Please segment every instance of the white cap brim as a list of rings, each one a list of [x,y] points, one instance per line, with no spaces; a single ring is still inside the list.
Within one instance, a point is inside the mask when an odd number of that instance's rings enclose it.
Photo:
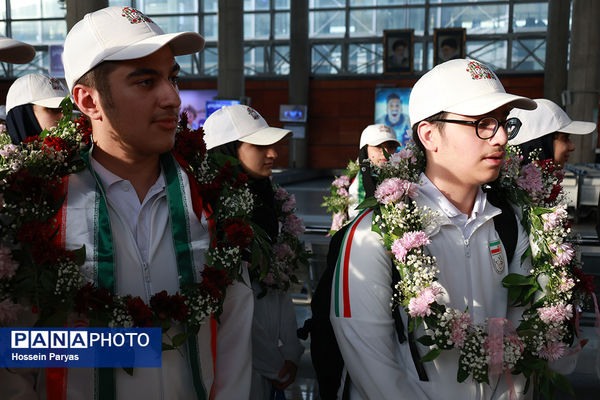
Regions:
[[[393,141],[391,142],[396,142],[397,145],[400,146],[400,142],[397,139],[393,138],[380,138],[376,139],[373,139],[372,141],[364,143],[366,144],[364,145],[377,146],[383,143]]]
[[[447,107],[442,111],[471,116],[476,116],[485,114],[495,110],[505,105],[513,106],[511,107],[527,110],[534,110],[538,105],[532,100],[528,98],[507,93],[487,93],[478,97],[472,98],[467,101]]]
[[[564,127],[558,130],[558,132],[569,133],[567,134],[583,135],[591,133],[597,128],[596,124],[591,122],[577,121],[572,121],[571,123]]]
[[[49,98],[41,100],[33,101],[30,103],[34,104],[48,108],[59,108],[61,103],[64,99],[66,97],[52,97],[54,98]]]
[[[26,64],[33,60],[35,56],[35,50],[33,46],[20,41],[9,38],[2,37],[0,40],[0,61],[5,62],[19,64]]]
[[[274,127],[267,127],[245,137],[238,139],[239,141],[261,146],[270,145],[274,144],[285,138],[292,133],[288,130]]]
[[[134,44],[129,44],[120,49],[117,48],[115,52],[103,58],[103,60],[127,60],[141,58],[149,55],[157,51],[164,46],[168,44],[175,56],[190,54],[196,53],[204,48],[205,40],[200,34],[193,32],[181,32],[158,35],[149,37]]]

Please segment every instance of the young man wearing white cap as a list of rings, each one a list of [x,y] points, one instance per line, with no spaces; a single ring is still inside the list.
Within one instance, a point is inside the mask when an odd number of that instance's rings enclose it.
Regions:
[[[252,217],[253,222],[262,228],[267,235],[270,245],[268,251],[275,252],[276,247],[282,250],[283,236],[279,225],[280,217],[276,207],[277,196],[270,178],[274,162],[278,156],[275,145],[290,135],[291,131],[269,126],[256,110],[246,105],[234,105],[221,108],[208,117],[203,127],[208,151],[227,155],[239,160],[242,169],[249,177],[248,185],[255,201]],[[255,299],[254,305],[252,339],[253,345],[253,369],[250,399],[257,400],[280,398],[286,388],[294,382],[301,355],[305,351],[297,336],[296,316],[290,293],[281,289],[286,285],[281,286],[270,269],[266,276],[260,276],[261,268],[251,272],[252,283]],[[290,251],[294,251],[289,245],[285,244]]]
[[[438,65],[419,79],[412,90],[409,107],[414,139],[423,146],[426,156],[426,166],[420,178],[415,199],[419,207],[426,207],[437,214],[427,233],[432,242],[424,245],[426,253],[436,257],[439,271],[437,278],[444,291],[442,302],[458,310],[468,310],[474,322],[480,323],[492,317],[507,318],[508,297],[501,280],[510,272],[521,271],[520,260],[529,243],[521,225],[514,255],[509,265],[505,248],[500,246],[502,262],[497,265],[491,255],[491,244],[500,241],[492,218],[502,212],[487,201],[481,185],[494,180],[500,172],[508,136],[518,132],[519,121],[506,119],[512,107],[535,108],[535,103],[528,99],[506,93],[498,78],[488,67],[477,61],[458,59]],[[419,361],[431,348],[409,339],[400,341],[390,303],[396,278],[392,278],[392,261],[380,234],[372,230],[373,214],[367,209],[349,227],[348,239],[341,248],[333,286],[330,318],[346,366],[342,382],[349,377],[349,399],[508,399],[510,395],[504,377],[490,377],[490,384],[478,383],[470,378],[460,384],[457,380],[458,352],[454,350],[442,352],[432,363]],[[515,376],[513,385],[520,397],[523,388],[521,376]],[[407,315],[402,309],[399,317],[407,328]],[[413,332],[415,339],[423,335],[422,327]]]
[[[177,85],[179,67],[173,56],[195,53],[203,48],[204,40],[199,34],[191,32],[166,34],[149,18],[131,7],[109,7],[87,15],[72,28],[65,40],[63,58],[67,83],[77,106],[91,120],[93,147],[89,153],[88,168],[68,177],[64,239],[67,250],[86,246],[86,261],[82,268],[95,281],[108,283],[108,289],[116,294],[138,296],[148,305],[151,296],[164,290],[171,295],[179,291],[187,279],[198,279],[205,263],[205,253],[211,240],[205,216],[196,214],[192,205],[190,183],[187,176],[169,153],[174,144],[180,101]],[[70,399],[110,398],[121,399],[241,399],[248,398],[251,368],[251,320],[253,304],[252,292],[245,284],[235,283],[228,287],[220,321],[207,321],[201,327],[197,338],[193,337],[178,351],[163,351],[161,368],[136,368],[131,377],[121,369],[100,369],[74,368],[63,374],[40,373],[32,376],[2,371],[2,397],[8,399],[53,396]],[[106,248],[97,239],[105,225],[98,224],[97,220],[109,220],[110,226],[105,238],[113,244]],[[185,274],[178,272],[181,247],[186,247],[189,271]],[[98,268],[97,254],[106,252],[111,268]],[[102,196],[106,205],[104,214],[97,216],[97,201]],[[185,240],[180,236],[175,247],[175,228],[185,227]],[[174,186],[180,195],[171,196]]]
[[[349,194],[348,216],[351,221],[359,212],[356,208],[365,198],[373,195],[375,188],[370,167],[371,163],[378,165],[386,160],[384,149],[389,154],[395,153],[400,144],[394,132],[389,126],[382,124],[374,124],[366,127],[361,134],[359,146],[359,172],[352,182],[348,190]]]
[[[530,162],[529,155],[532,151],[538,150],[538,160],[552,159],[558,168],[564,168],[570,154],[575,148],[570,139],[570,135],[583,135],[591,133],[597,128],[594,122],[574,121],[555,103],[546,99],[535,99],[538,108],[530,111],[517,109],[511,111],[510,117],[518,118],[522,124],[519,134],[508,142],[512,145],[518,145],[523,153],[523,164]]]
[[[34,73],[18,78],[11,86],[8,91],[6,105],[7,119],[7,129],[13,144],[20,144],[27,136],[36,136],[43,130],[53,128],[62,117],[61,103],[69,94],[67,90],[58,79],[41,73]]]

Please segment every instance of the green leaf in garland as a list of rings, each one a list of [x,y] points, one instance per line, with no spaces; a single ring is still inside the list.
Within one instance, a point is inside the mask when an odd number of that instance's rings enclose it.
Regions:
[[[512,273],[506,276],[502,281],[502,282],[505,287],[520,286],[527,286],[535,284],[535,276],[525,276],[520,274]]]
[[[436,343],[435,342],[433,338],[427,335],[426,335],[419,337],[416,341],[426,346],[431,346]]]
[[[443,351],[440,349],[435,349],[430,351],[427,354],[421,358],[422,363],[423,362],[427,362],[435,360],[441,353]]]
[[[360,209],[370,208],[374,208],[379,204],[375,197],[370,197],[365,199],[355,208]]]

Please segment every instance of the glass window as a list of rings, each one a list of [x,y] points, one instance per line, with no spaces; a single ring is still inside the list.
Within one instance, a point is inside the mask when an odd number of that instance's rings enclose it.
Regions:
[[[131,1],[129,0],[109,0],[108,5],[111,6],[131,6]]]
[[[251,14],[244,14],[244,40],[250,40],[260,38],[270,38],[270,13],[253,13]]]
[[[202,52],[203,64],[204,75],[215,76],[218,74],[218,51],[217,47],[205,47]]]
[[[415,35],[423,35],[425,27],[425,8],[397,8],[393,9],[369,9],[350,11],[350,36],[357,37],[382,36],[385,29],[415,29]]]
[[[170,17],[152,17],[152,20],[163,29],[166,33],[171,33],[187,31],[198,32],[198,21],[196,16],[174,16]]]
[[[350,6],[353,7],[370,6],[403,5],[420,4],[424,4],[426,0],[350,0]]]
[[[193,73],[198,73],[198,71],[194,69],[194,63],[191,55],[184,55],[182,56],[176,56],[176,61],[179,65],[181,69],[180,68],[180,72],[179,76],[182,77],[186,75],[195,74]]]
[[[206,12],[214,12],[218,11],[218,0],[204,0],[202,1],[203,5],[203,10]]]
[[[480,61],[491,66],[495,69],[507,69],[507,64],[508,46],[506,40],[497,40],[495,41],[467,41],[466,46],[467,56]]]
[[[273,72],[279,75],[285,75],[289,74],[290,70],[290,53],[289,46],[275,46],[273,52]]]
[[[544,70],[544,66],[546,49],[546,41],[542,38],[537,40],[514,40],[512,44],[512,54],[511,69],[523,71],[537,71]]]
[[[188,13],[198,12],[197,11],[198,0],[136,0],[136,8],[148,15],[157,14]]]
[[[0,1],[0,19],[4,20],[5,18],[6,20],[6,4],[4,1]]]
[[[342,46],[337,44],[316,44],[312,46],[311,53],[311,69],[313,74],[336,74],[341,71],[342,61]]]
[[[341,10],[337,11],[309,12],[309,37],[343,37],[346,31],[345,24],[345,15],[344,11]]]
[[[375,74],[383,72],[382,51],[383,53],[382,44],[380,43],[366,43],[364,44],[352,44],[349,46],[348,63],[348,68],[350,72],[361,74]]]
[[[458,27],[467,28],[467,35],[476,34],[508,33],[508,4],[504,5],[474,5],[467,7],[462,6],[444,7],[432,7],[430,10],[430,28],[443,28]]]
[[[245,75],[255,75],[264,73],[265,66],[264,47],[260,46],[258,47],[245,47],[244,54],[244,71]]]
[[[270,0],[244,0],[244,5],[243,7],[244,11],[266,10],[269,10],[270,6]]]
[[[309,3],[309,8],[344,8],[345,6],[345,0],[310,0]]]
[[[62,5],[56,0],[42,0],[42,17],[47,18],[66,18],[66,5]]]
[[[15,19],[30,18],[41,18],[41,5],[39,0],[20,0],[16,1],[12,0],[10,4],[11,13],[11,17]]]
[[[217,15],[205,15],[203,18],[203,31],[202,33],[206,40],[217,40],[218,36],[218,19]]]
[[[290,0],[275,0],[274,3],[274,8],[277,10],[289,10],[290,8]]]
[[[414,69],[415,71],[419,71],[423,69],[423,43],[421,42],[415,42],[414,45]]]
[[[548,17],[548,3],[535,3],[533,4],[514,4],[513,21],[513,32],[547,31]]]
[[[459,3],[459,2],[463,3],[467,1],[468,2],[473,2],[473,0],[429,0],[430,5],[431,4],[442,4]],[[503,2],[507,2],[510,0],[475,0],[478,2],[486,2],[493,1],[500,2],[505,1]]]
[[[279,12],[274,14],[274,38],[278,39],[290,38],[290,12]]]

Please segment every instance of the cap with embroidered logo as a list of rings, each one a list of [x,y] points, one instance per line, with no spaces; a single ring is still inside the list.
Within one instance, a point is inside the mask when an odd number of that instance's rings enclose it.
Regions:
[[[76,23],[67,35],[64,45],[63,62],[67,84],[71,92],[78,79],[97,65],[106,60],[127,60],[141,58],[151,54],[168,44],[175,56],[195,53],[203,48],[205,42],[202,36],[194,32],[165,33],[162,29],[148,17],[139,11],[130,7],[112,6],[85,15],[83,19]]]
[[[34,47],[26,43],[6,37],[0,36],[0,61],[17,64],[26,64],[33,60],[35,56],[35,51]]]
[[[435,66],[418,80],[412,89],[409,101],[409,116],[411,125],[421,121],[443,111],[470,116],[476,116],[488,113],[502,106],[509,104],[513,107],[531,110],[536,107],[536,103],[528,98],[507,93],[496,74],[486,65],[478,61],[467,59],[454,59]]]
[[[360,138],[360,143],[359,148],[362,148],[367,145],[376,146],[388,141],[394,141],[399,147],[400,144],[396,137],[395,133],[391,128],[384,124],[374,124],[366,127],[363,131]]]
[[[270,127],[261,115],[254,108],[244,105],[233,105],[229,106],[225,106],[216,111],[207,118],[204,124],[203,129],[205,134],[204,138],[208,150],[218,146],[238,140],[244,142],[257,145],[271,145],[283,139],[292,132],[288,130],[274,127]]]
[[[26,104],[34,104],[49,108],[58,108],[63,99],[69,94],[67,90],[59,80],[53,77],[39,73],[33,73],[17,78],[8,91],[6,101],[6,111],[8,113],[12,109],[18,106]]]
[[[512,110],[508,118],[515,117],[521,121],[522,125],[517,136],[508,143],[512,145],[518,145],[541,137],[554,132],[562,132],[570,134],[582,135],[592,133],[596,128],[596,124],[592,122],[578,121],[573,121],[564,110],[552,101],[545,99],[534,99],[537,104],[537,108],[531,111],[519,110]]]

